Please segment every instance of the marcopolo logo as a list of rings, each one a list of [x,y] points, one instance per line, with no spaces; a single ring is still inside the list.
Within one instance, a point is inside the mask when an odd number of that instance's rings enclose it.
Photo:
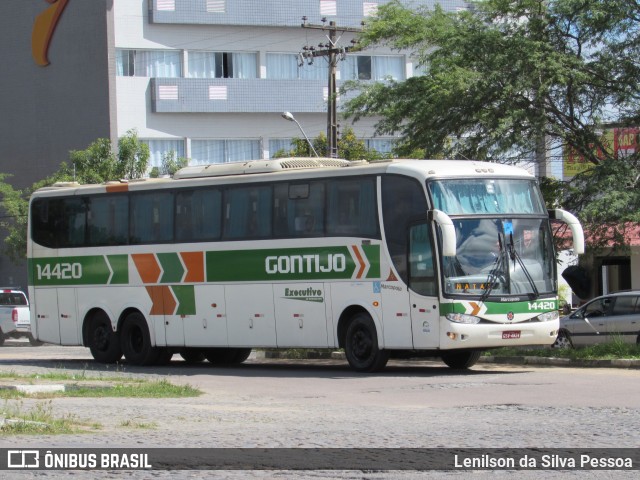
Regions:
[[[283,298],[287,299],[307,301],[314,302],[323,303],[323,294],[322,290],[311,287],[304,289],[299,289],[285,288],[284,294]]]
[[[32,37],[32,55],[37,65],[44,66],[49,65],[48,54],[49,47],[55,30],[61,15],[68,4],[69,0],[44,0],[51,5],[37,16],[33,24]]]

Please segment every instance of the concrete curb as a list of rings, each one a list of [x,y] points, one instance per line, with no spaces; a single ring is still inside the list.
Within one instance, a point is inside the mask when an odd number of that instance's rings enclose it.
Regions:
[[[594,360],[577,360],[565,358],[542,357],[532,356],[511,356],[507,357],[491,356],[481,356],[479,362],[483,363],[508,364],[517,365],[527,365],[548,366],[594,368],[614,368],[635,369],[640,368],[640,360],[630,359]]]
[[[478,363],[485,363],[519,365],[546,366],[577,368],[607,368],[640,369],[640,360],[632,359],[590,360],[577,360],[565,358],[526,356],[481,356]],[[257,352],[256,358],[291,359],[323,359],[346,360],[345,352],[339,351],[296,351],[296,355],[291,355],[284,351],[271,351]]]

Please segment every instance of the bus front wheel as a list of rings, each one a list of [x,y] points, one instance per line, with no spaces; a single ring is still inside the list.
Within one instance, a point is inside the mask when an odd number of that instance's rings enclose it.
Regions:
[[[347,328],[345,340],[345,354],[350,366],[355,370],[359,372],[375,372],[384,368],[389,358],[389,351],[379,349],[378,345],[376,328],[372,319],[367,313],[358,313],[352,319]]]
[[[120,345],[118,335],[113,331],[110,319],[104,312],[100,312],[93,315],[90,321],[87,340],[90,351],[94,359],[99,362],[108,364],[115,363],[121,359],[123,354]]]
[[[467,351],[452,351],[443,353],[441,357],[444,363],[452,369],[462,370],[467,369],[476,364],[481,355],[481,351],[475,350],[471,350]]]
[[[145,318],[139,312],[135,312],[128,315],[124,320],[120,333],[121,345],[122,351],[127,361],[135,365],[139,365],[143,366],[156,364],[161,352],[159,349],[152,346],[150,335]]]

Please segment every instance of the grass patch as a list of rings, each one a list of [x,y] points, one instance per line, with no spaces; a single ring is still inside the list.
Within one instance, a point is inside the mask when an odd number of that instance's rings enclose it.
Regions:
[[[487,356],[531,356],[551,358],[567,358],[577,360],[601,360],[624,359],[640,359],[640,345],[625,343],[620,339],[613,338],[611,341],[604,343],[585,347],[560,349],[552,348],[523,348],[508,347],[492,350],[485,351],[483,354]]]
[[[201,395],[201,391],[189,385],[176,385],[164,380],[158,381],[148,381],[136,384],[126,384],[120,383],[107,386],[101,386],[81,385],[69,387],[65,392],[61,392],[51,395],[69,397],[109,397],[152,398],[168,398],[195,397]]]
[[[5,418],[0,427],[0,435],[29,434],[68,434],[99,430],[102,425],[95,423],[82,422],[70,415],[57,418],[53,416],[51,402],[46,402],[37,404],[29,410],[24,411],[21,403],[14,405],[10,405],[6,404],[0,412],[0,416]]]

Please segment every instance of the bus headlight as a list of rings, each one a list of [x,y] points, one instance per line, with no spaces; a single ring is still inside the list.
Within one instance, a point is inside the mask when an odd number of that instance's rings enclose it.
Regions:
[[[479,317],[465,314],[457,313],[450,313],[445,316],[448,320],[456,323],[471,324],[478,324],[481,320]]]
[[[541,322],[553,321],[558,319],[559,318],[559,314],[557,310],[553,310],[555,311],[550,311],[542,314],[536,317],[537,320]]]

